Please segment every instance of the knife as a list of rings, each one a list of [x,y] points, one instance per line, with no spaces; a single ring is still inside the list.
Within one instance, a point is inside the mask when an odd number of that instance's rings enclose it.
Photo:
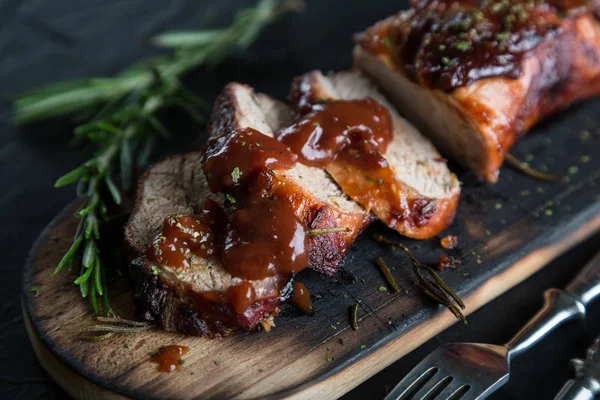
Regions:
[[[579,359],[572,359],[571,362],[575,370],[575,379],[570,380],[565,383],[561,390],[553,400],[592,400],[600,391],[600,335],[587,351],[585,360]]]

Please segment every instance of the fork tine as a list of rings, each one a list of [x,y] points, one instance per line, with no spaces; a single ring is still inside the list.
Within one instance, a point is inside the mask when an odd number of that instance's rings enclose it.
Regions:
[[[422,386],[432,379],[438,373],[438,368],[430,366],[424,366],[418,365],[401,380],[398,384],[385,398],[385,400],[402,400],[407,399]]]
[[[430,379],[414,396],[413,399],[417,400],[436,399],[438,394],[443,391],[446,387],[448,385],[452,382],[453,378],[445,373],[443,374],[439,373],[434,379]]]
[[[468,399],[467,394],[470,395],[474,393],[469,385],[464,383],[465,382],[460,382],[455,379],[442,391],[438,395],[435,400],[464,400]]]

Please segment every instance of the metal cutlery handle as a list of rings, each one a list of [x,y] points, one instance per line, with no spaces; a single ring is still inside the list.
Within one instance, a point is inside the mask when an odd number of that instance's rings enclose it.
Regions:
[[[567,381],[561,390],[556,396],[553,400],[593,400],[595,396],[594,392],[585,386],[573,379]]]
[[[576,318],[583,318],[585,315],[585,306],[578,300],[564,291],[559,289],[549,289],[544,292],[544,305],[540,311],[534,316],[529,321],[509,342],[504,345],[508,348],[508,357],[516,356],[525,351],[534,345],[548,334],[555,328],[567,321]]]
[[[568,284],[565,289],[566,291],[574,296],[585,306],[600,295],[600,252],[586,265],[573,281]]]

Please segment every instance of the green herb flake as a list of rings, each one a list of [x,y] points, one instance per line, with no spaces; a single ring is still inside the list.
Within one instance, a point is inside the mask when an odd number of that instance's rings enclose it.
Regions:
[[[462,52],[466,52],[470,50],[472,47],[472,46],[471,42],[465,41],[460,41],[456,43],[455,42],[454,46],[456,49]]]
[[[130,349],[130,343],[128,342],[127,341],[124,345],[124,346],[126,349]]]
[[[381,286],[378,288],[379,292],[387,292],[387,287],[383,286]]]
[[[213,363],[217,366],[219,366],[221,363],[221,361],[213,361]]]
[[[185,363],[185,360],[183,359],[179,359],[178,361],[178,365],[179,364],[181,365]]]
[[[232,196],[229,194],[225,194],[225,195],[227,199],[228,200],[233,204],[237,203],[236,202],[236,199]]]
[[[366,347],[366,345],[362,344],[360,346],[361,349],[365,349]]]
[[[444,56],[444,57],[441,58],[441,60],[444,65],[448,65],[450,61],[450,59],[449,58]]]
[[[576,174],[578,171],[578,167],[576,166],[570,166],[567,171],[571,175]]]
[[[580,132],[579,136],[582,141],[586,141],[587,140],[591,137],[591,133],[589,131],[585,130],[584,130]]]
[[[319,122],[315,122],[312,124],[316,127],[320,127],[320,123]]]
[[[583,155],[579,157],[579,159],[580,163],[584,164],[588,163],[591,159],[591,157],[587,155]]]
[[[500,203],[496,203],[494,206],[494,208],[498,210],[501,209],[502,209],[502,204]]]
[[[240,167],[235,167],[231,173],[232,180],[236,183],[238,183],[239,179],[242,174],[242,173],[239,168]]]
[[[391,46],[391,42],[389,38],[390,37],[385,37],[383,40],[383,44],[386,48],[390,49],[392,45]]]
[[[31,287],[30,292],[33,293],[34,297],[37,298],[39,296],[40,292],[39,286],[35,285]]]
[[[551,209],[547,209],[544,211],[544,215],[548,216],[552,216],[553,215],[553,211]]]
[[[327,362],[331,362],[334,361],[334,358],[332,357],[328,357],[326,358]]]
[[[154,265],[152,265],[151,268],[154,275],[160,275],[161,271],[159,268]]]

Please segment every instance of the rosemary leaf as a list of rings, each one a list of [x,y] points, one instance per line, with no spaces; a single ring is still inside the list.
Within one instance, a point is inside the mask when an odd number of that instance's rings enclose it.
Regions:
[[[387,266],[385,262],[381,257],[377,257],[376,262],[380,268],[381,271],[384,276],[385,279],[388,284],[396,293],[400,293],[400,289],[397,284],[390,270]]]
[[[533,178],[544,181],[557,182],[569,182],[569,176],[559,176],[546,174],[532,168],[527,164],[518,160],[518,159],[509,153],[506,153],[505,158],[509,165],[523,173]]]
[[[413,265],[413,270],[417,278],[418,286],[422,289],[424,293],[438,303],[446,307],[456,318],[462,320],[466,325],[467,321],[461,310],[466,307],[458,295],[444,282],[434,269],[429,266],[425,265],[418,261],[406,247],[400,243],[390,241],[375,233],[373,237],[377,242],[398,248],[408,255]],[[429,275],[430,279],[424,276],[423,271]]]
[[[96,286],[96,290],[98,294],[98,295],[102,296],[103,294],[102,281],[101,277],[102,269],[102,265],[100,260],[97,256],[96,261],[94,267],[94,285]]]
[[[105,176],[104,179],[105,179],[105,183],[112,197],[115,204],[120,205],[121,203],[121,195],[119,190],[116,186],[112,180],[113,179],[109,176]]]
[[[55,269],[54,273],[52,274],[56,274],[60,272],[63,268],[73,257],[79,248],[81,244],[83,241],[83,236],[78,236],[73,243],[70,248],[65,254]]]
[[[86,268],[85,272],[77,278],[74,282],[76,285],[80,285],[88,281],[88,280],[92,273],[94,269],[93,267],[89,267],[91,268]]]
[[[94,240],[93,239],[87,241],[84,249],[82,261],[82,265],[88,268],[92,265],[96,256],[96,248]]]
[[[359,304],[354,304],[351,309],[351,323],[352,327],[356,332],[359,329],[357,315],[359,306],[357,305]]]
[[[85,171],[85,167],[81,166],[77,168],[62,176],[55,182],[54,186],[57,188],[61,187],[77,182],[84,173]]]
[[[351,229],[347,227],[333,227],[331,228],[322,228],[312,229],[307,231],[308,236],[314,236],[324,234],[334,233],[341,232],[352,232],[352,229]]]

